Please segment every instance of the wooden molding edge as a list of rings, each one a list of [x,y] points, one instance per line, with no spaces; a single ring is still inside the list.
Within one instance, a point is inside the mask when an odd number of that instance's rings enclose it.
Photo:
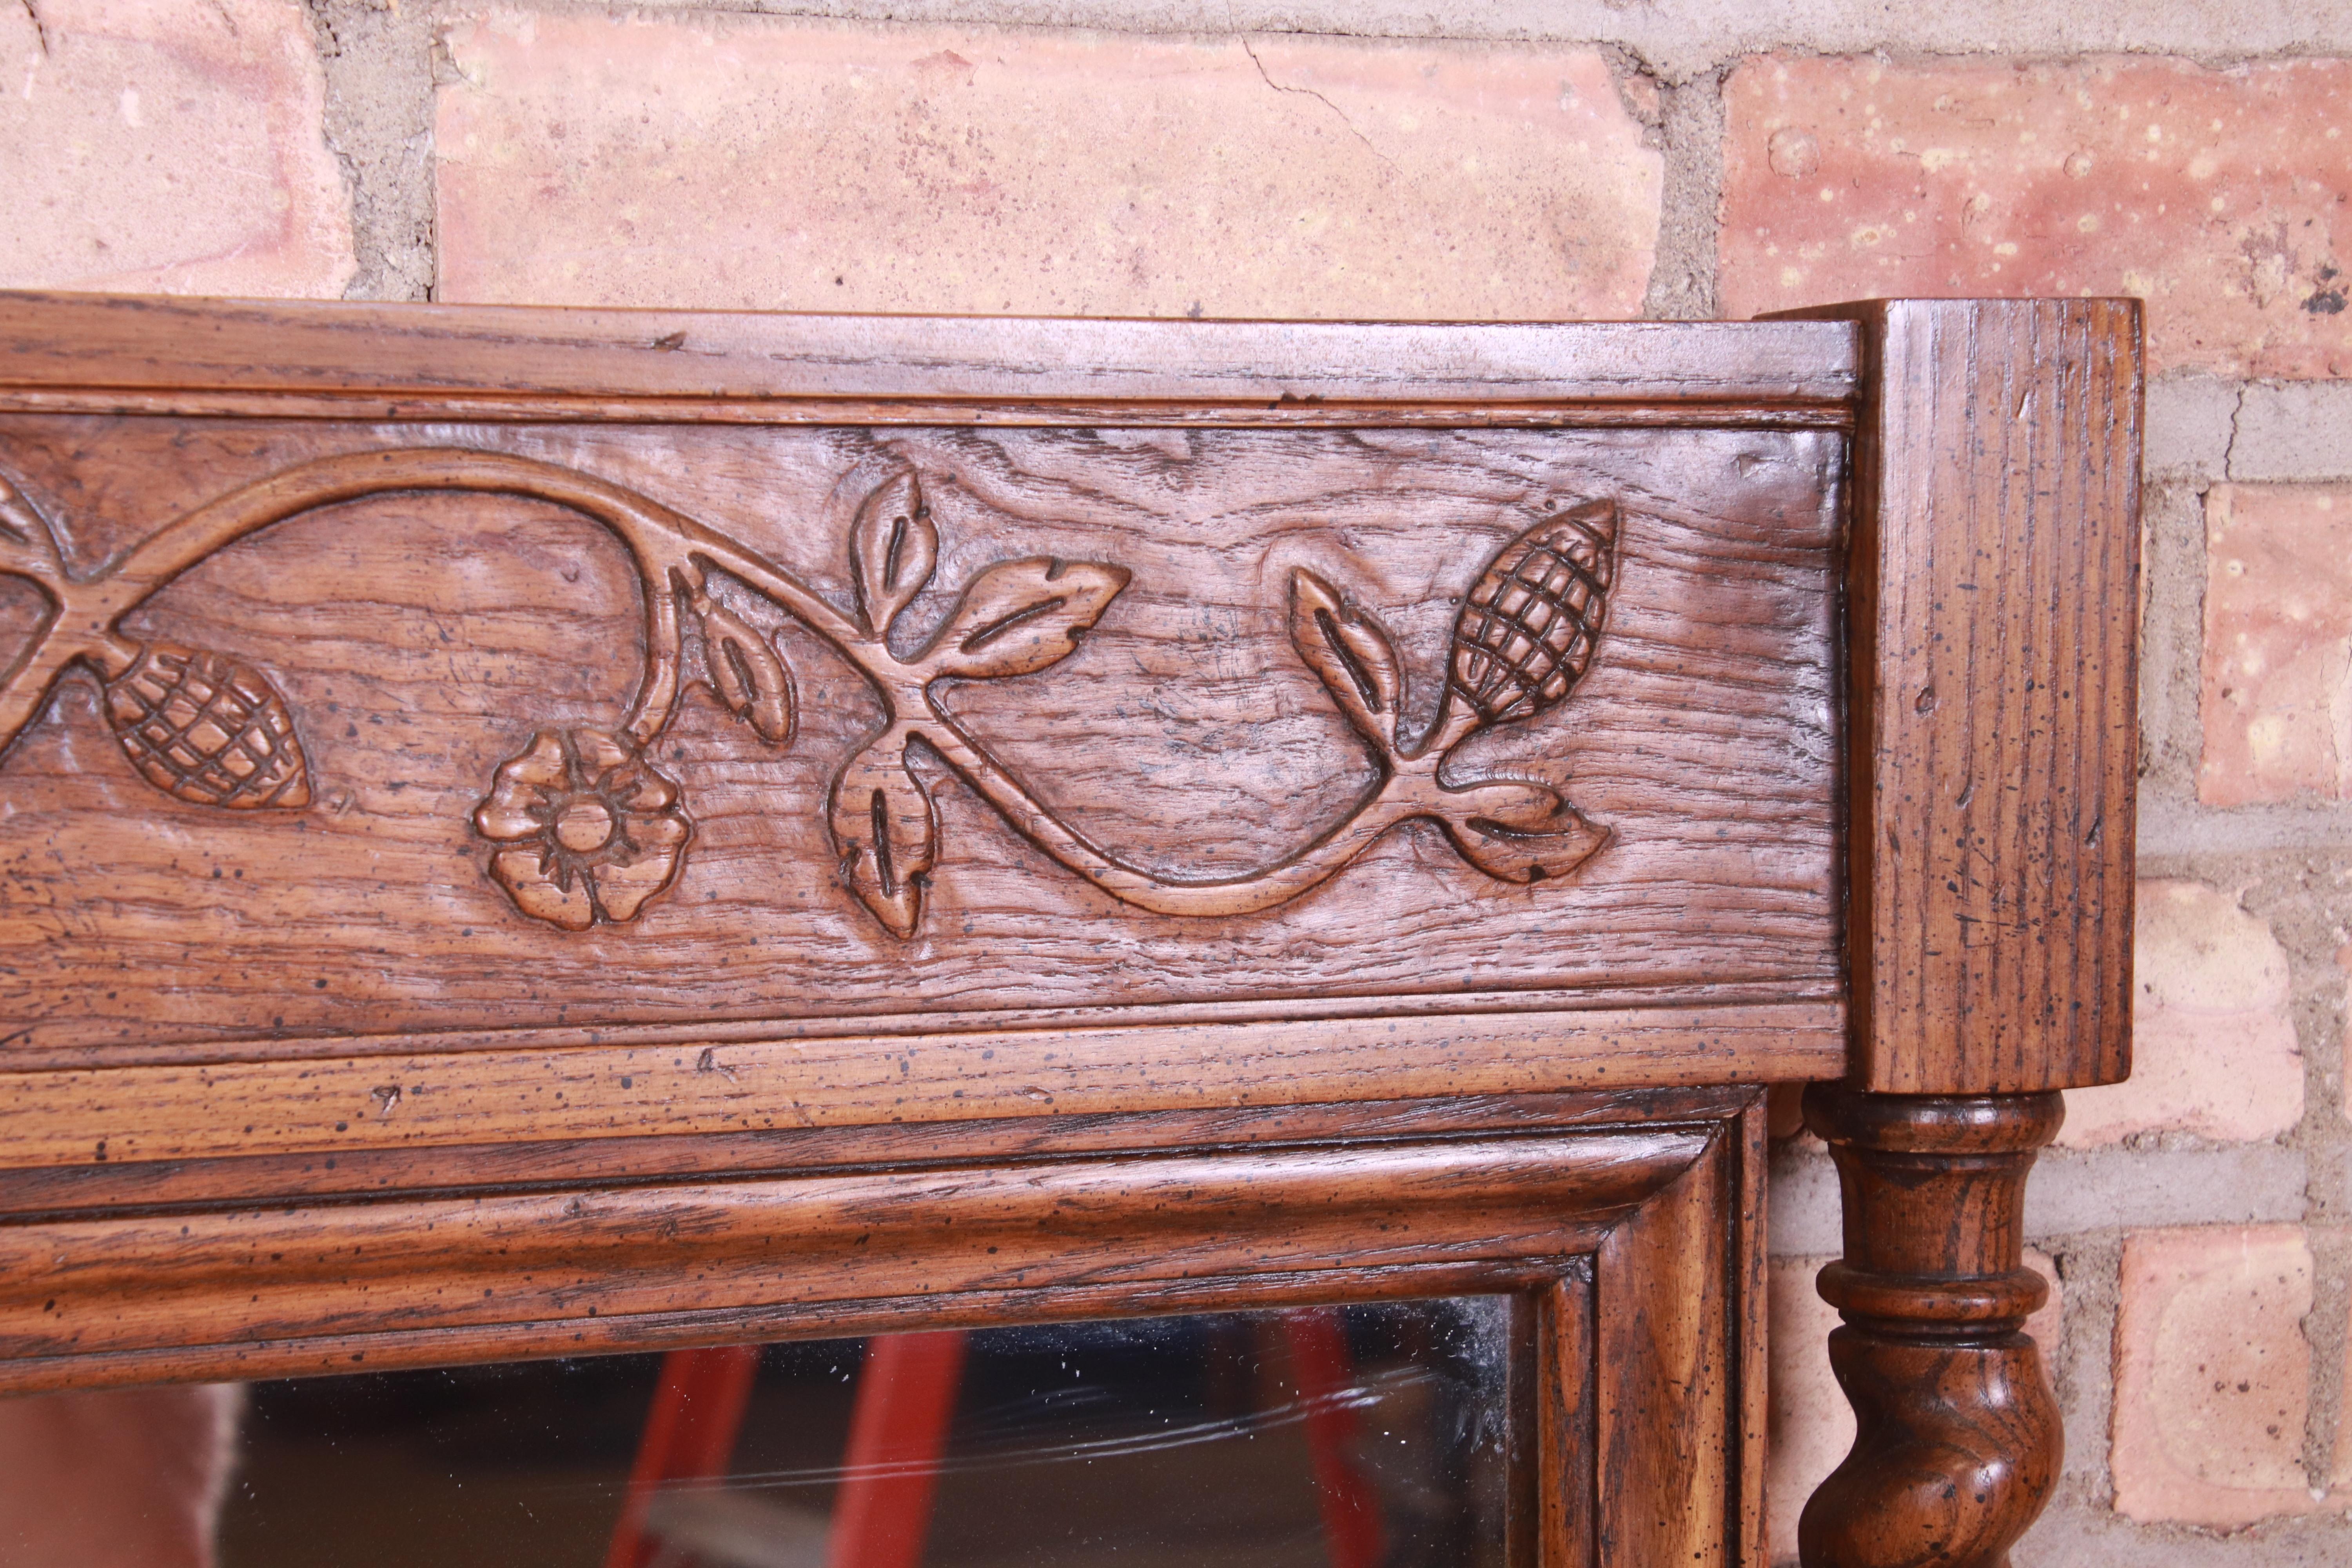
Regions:
[[[392,395],[745,403],[780,398],[937,400],[943,381],[970,400],[1225,402],[1273,405],[1353,401],[1508,403],[1713,401],[1787,405],[1845,403],[1855,392],[1855,333],[1838,322],[1349,322],[887,316],[227,300],[0,291],[0,388]],[[152,347],[163,335],[186,347],[166,364]]]
[[[1843,1008],[1825,1002],[1774,1005],[1288,1020],[1241,1024],[859,1037],[442,1053],[0,1073],[0,1169],[59,1168],[116,1163],[988,1119],[1455,1096],[1835,1078],[1846,1069]]]
[[[1748,1089],[1684,1121],[1328,1145],[1202,1149],[964,1167],[881,1170],[594,1192],[495,1194],[386,1203],[129,1215],[0,1226],[0,1394],[139,1383],[262,1378],[887,1331],[1465,1294],[1513,1295],[1517,1367],[1558,1369],[1558,1386],[1531,1407],[1530,1523],[1540,1561],[1753,1561],[1761,1548],[1761,1510],[1746,1480],[1760,1468],[1761,1219],[1761,1098]]]

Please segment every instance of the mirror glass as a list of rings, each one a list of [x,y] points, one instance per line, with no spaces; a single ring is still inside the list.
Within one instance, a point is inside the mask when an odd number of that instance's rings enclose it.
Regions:
[[[1150,1568],[1324,1565],[1333,1568],[1462,1568],[1506,1563],[1510,1487],[1510,1300],[1477,1297],[876,1337],[296,1380],[251,1385],[236,1427],[236,1462],[218,1528],[221,1568],[382,1568],[490,1564],[504,1568]]]

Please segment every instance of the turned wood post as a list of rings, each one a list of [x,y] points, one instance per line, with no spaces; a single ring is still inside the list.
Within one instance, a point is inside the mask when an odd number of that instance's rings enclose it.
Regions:
[[[1859,1420],[1854,1449],[1807,1503],[1799,1526],[1802,1561],[1843,1568],[2004,1564],[2010,1546],[2038,1514],[2056,1479],[2063,1450],[2059,1412],[2036,1346],[2022,1323],[2048,1295],[2046,1281],[2021,1263],[2023,1189],[2036,1150],[2055,1133],[2063,1113],[2059,1094],[1969,1097],[1869,1095],[1819,1084],[1807,1093],[1807,1122],[1828,1142],[1841,1174],[1846,1255],[1822,1270],[1818,1288],[1845,1320],[1830,1339],[1832,1366]]]
[[[2129,1072],[2142,330],[2134,300],[1888,300],[1813,312],[1859,323],[1864,367],[1846,579],[1852,1068],[1845,1085],[1810,1092],[1807,1121],[1831,1143],[1843,1187],[1844,1255],[1819,1281],[1845,1322],[1831,1338],[1832,1366],[1860,1421],[1855,1447],[1803,1512],[1800,1549],[1809,1568],[1998,1568],[2049,1497],[2063,1450],[2056,1403],[2023,1321],[2047,1289],[2021,1263],[2023,1188],[2034,1155],[2063,1117],[2058,1089],[2117,1081]]]

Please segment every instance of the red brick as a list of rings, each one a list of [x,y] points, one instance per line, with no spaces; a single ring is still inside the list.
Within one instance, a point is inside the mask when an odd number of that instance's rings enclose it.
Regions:
[[[459,78],[438,96],[440,298],[465,300],[986,312],[1431,317],[1626,316],[1638,312],[1654,258],[1663,170],[1597,54],[1582,49],[1361,42],[1293,37],[1213,40],[853,26],[707,14],[678,16],[506,16],[449,31],[446,50]]]
[[[2218,889],[2192,881],[2143,881],[2137,898],[2132,1077],[2123,1084],[2067,1093],[2067,1117],[2058,1142],[2073,1148],[2111,1144],[2137,1133],[2172,1130],[2221,1142],[2254,1142],[2291,1131],[2303,1119],[2305,1069],[2290,1009],[2291,979],[2287,957],[2268,925]]]
[[[2208,567],[2202,694],[2203,752],[2198,785],[2200,801],[2223,806],[2313,797],[2330,801],[2352,798],[2352,487],[2221,485],[2209,491],[2206,506]]]
[[[303,8],[296,0],[46,0],[0,8],[0,50],[8,90],[0,93],[0,189],[8,193],[6,220],[0,224],[0,286],[205,293],[339,297],[355,271],[349,197],[323,131],[324,78]]]
[[[79,1568],[211,1568],[215,1521],[233,1460],[239,1390],[222,1385],[79,1392],[0,1400],[0,1560],[10,1563],[76,1565]]]
[[[2120,1283],[2111,1456],[2116,1510],[2136,1520],[2233,1528],[2274,1516],[2309,1512],[2317,1505],[2302,1463],[2312,1357],[2300,1323],[2313,1303],[2312,1256],[2299,1227],[2194,1227],[2135,1233],[2126,1237]]]
[[[2284,60],[2216,71],[2180,60],[2117,58],[2036,65],[1952,60],[1898,66],[1873,58],[1762,58],[1745,61],[1729,79],[1721,248],[1721,306],[1732,317],[1848,298],[1895,295],[2138,295],[2149,300],[2150,353],[2156,367],[2198,366],[2223,374],[2307,377],[2352,374],[2352,312],[2345,310],[2352,253],[2352,61]]]
[[[1826,1338],[1839,1322],[1837,1312],[1822,1300],[1812,1282],[1827,1258],[1790,1257],[1771,1259],[1769,1271],[1769,1359],[1767,1500],[1769,1559],[1777,1563],[1795,1559],[1798,1521],[1805,1500],[1850,1450],[1855,1432],[1854,1418],[1830,1369]],[[2050,1300],[2028,1322],[2027,1329],[2042,1348],[2046,1367],[2053,1363],[2061,1343],[2063,1309],[2056,1268],[2049,1257],[2029,1248],[2025,1260],[2053,1284]]]

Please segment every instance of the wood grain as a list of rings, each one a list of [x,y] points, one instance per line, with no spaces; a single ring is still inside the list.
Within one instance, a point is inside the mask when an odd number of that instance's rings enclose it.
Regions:
[[[1533,1417],[1538,1456],[1534,1490],[1535,1551],[1517,1561],[1589,1568],[1597,1563],[1604,1501],[1597,1446],[1599,1363],[1593,1283],[1590,1268],[1570,1272],[1549,1289],[1532,1294],[1528,1309],[1533,1320],[1528,1369],[1534,1387]]]
[[[541,1317],[567,1300],[623,1314],[768,1298],[805,1302],[1030,1286],[1081,1267],[1095,1282],[1302,1267],[1344,1253],[1363,1265],[1427,1261],[1445,1256],[1536,1257],[1577,1250],[1570,1214],[1600,1226],[1703,1152],[1705,1133],[1667,1129],[1352,1149],[1164,1154],[1144,1165],[1076,1161],[1012,1169],[831,1175],[604,1194],[533,1194],[380,1203],[362,1210],[294,1207],[165,1217],[66,1220],[0,1229],[0,1343],[10,1356],[247,1337],[267,1322],[313,1332],[375,1325],[463,1324]],[[1269,1212],[1286,1216],[1279,1230],[1243,1222]]]
[[[1518,1297],[1528,1425],[1516,1436],[1538,1562],[1589,1563],[1599,1542],[1649,1541],[1664,1528],[1699,1562],[1732,1562],[1746,1526],[1727,1465],[1753,1438],[1739,1425],[1738,1359],[1723,1355],[1756,1310],[1747,1297],[1761,1244],[1760,1212],[1731,1213],[1748,1146],[1761,1135],[1755,1094],[1708,1100],[1651,1096],[1658,1125],[1537,1128],[1524,1133],[1162,1152],[1155,1155],[874,1167],[770,1180],[656,1184],[623,1192],[492,1194],[344,1205],[92,1215],[0,1226],[0,1390],[165,1379],[274,1376],[547,1354],[1402,1297],[1504,1292]],[[1662,1508],[1648,1483],[1696,1484]],[[1129,1142],[1150,1132],[1145,1119],[1126,1119]]]
[[[1119,321],[816,315],[211,300],[0,291],[0,388],[257,391],[446,396],[474,393],[576,398],[670,398],[684,403],[803,398],[1143,399],[1246,403],[1463,401],[1541,403],[1652,400],[1835,404],[1852,396],[1857,376],[1853,330],[1833,323],[1362,323]]]
[[[1888,301],[1761,324],[1431,325],[943,321],[0,296],[0,1387],[241,1375],[1478,1290],[1516,1296],[1519,1546],[1547,1564],[1761,1560],[1762,1113],[1742,1081],[1838,1076],[1897,1096],[1816,1095],[1848,1198],[1832,1357],[1864,1435],[1804,1521],[1808,1563],[1992,1568],[2046,1495],[2060,1445],[2016,1258],[2024,1169],[2055,1124],[2053,1089],[2117,1079],[2127,1065],[2139,327],[2130,301]]]
[[[1076,655],[1037,676],[955,683],[940,700],[991,755],[1072,828],[1159,877],[1243,876],[1297,852],[1354,810],[1378,763],[1290,644],[1287,574],[1307,565],[1379,613],[1401,647],[1411,721],[1429,721],[1454,605],[1496,550],[1549,506],[1606,495],[1624,509],[1620,565],[1601,654],[1568,703],[1473,737],[1455,766],[1553,780],[1612,842],[1574,880],[1511,889],[1464,866],[1430,826],[1396,827],[1328,883],[1276,910],[1214,919],[1150,915],[1088,888],[958,780],[933,776],[940,847],[920,934],[901,944],[844,893],[824,812],[830,778],[881,720],[863,678],[736,583],[714,580],[712,595],[780,646],[797,675],[798,735],[782,752],[698,693],[649,759],[679,784],[695,832],[674,889],[632,924],[560,933],[518,915],[490,878],[471,816],[499,767],[549,726],[614,726],[629,710],[646,614],[614,537],[550,504],[504,496],[372,496],[294,517],[199,562],[124,623],[128,636],[226,652],[273,679],[300,728],[318,800],[289,824],[158,798],[124,763],[87,687],[68,683],[0,766],[11,812],[0,868],[16,892],[0,929],[7,1061],[20,1068],[268,1052],[268,1041],[360,1034],[856,1016],[881,1026],[928,1012],[1569,989],[1589,1003],[1812,997],[1835,988],[1829,572],[1839,444],[1829,432],[781,431],[591,426],[435,426],[434,442],[593,473],[721,530],[846,603],[849,511],[895,466],[919,472],[942,541],[935,584],[906,613],[917,639],[950,614],[953,590],[1012,554],[1115,563],[1133,577]],[[414,443],[413,426],[5,416],[0,455],[81,570],[128,552],[164,520],[307,459]]]
[[[1766,1485],[1769,1399],[1768,1250],[1769,1113],[1761,1095],[1742,1109],[1727,1174],[1733,1193],[1729,1221],[1732,1233],[1728,1274],[1731,1279],[1732,1315],[1729,1350],[1735,1382],[1729,1399],[1736,1433],[1727,1458],[1736,1509],[1738,1547],[1732,1560],[1741,1563],[1765,1563],[1769,1555]]]
[[[1753,1249],[1759,1238],[1738,1236],[1731,1212],[1738,1163],[1729,1153],[1693,1166],[1603,1242],[1596,1259],[1598,1360],[1618,1371],[1598,1409],[1598,1448],[1604,1488],[1600,1562],[1724,1564],[1738,1561],[1742,1551],[1738,1447],[1728,1436],[1746,1425],[1733,1322],[1744,1281],[1740,1242]],[[1688,1506],[1691,1499],[1723,1500],[1724,1508]]]
[[[785,1304],[811,1305],[1082,1283],[1143,1289],[1156,1280],[1476,1261],[1494,1268],[1589,1251],[1608,1227],[1718,1142],[1705,1124],[1378,1144],[1170,1152],[1154,1157],[874,1171],[643,1187],[622,1193],[520,1193],[337,1205],[63,1218],[0,1227],[0,1341],[10,1361],[364,1332]]]
[[[1868,386],[1856,447],[1856,524],[1847,585],[1852,603],[1852,953],[1858,1086],[1895,1093],[2021,1092],[2114,1082],[2128,1074],[2137,713],[2142,330],[2137,300],[1904,300],[1841,309],[1864,325]]]
[[[560,1317],[432,1328],[390,1327],[338,1333],[247,1339],[194,1347],[170,1346],[17,1359],[0,1366],[8,1393],[174,1382],[225,1382],[480,1364],[494,1362],[930,1331],[1084,1321],[1107,1318],[1250,1310],[1539,1289],[1558,1273],[1557,1264],[1503,1266],[1472,1261],[1356,1268],[1336,1267],[1160,1280],[1145,1285],[1056,1282],[1035,1287],[848,1300],[837,1302],[767,1304],[611,1316],[586,1313],[576,1300],[557,1303]]]
[[[1446,1095],[1479,1095],[1714,1081],[1754,1074],[1795,1079],[1834,1072],[1841,1064],[1834,1006],[1529,1013],[1140,1028],[531,1050],[0,1072],[0,1168],[28,1169],[248,1155],[694,1134]]]
[[[1807,1123],[1828,1142],[1839,1170],[1846,1219],[1845,1256],[1822,1269],[1818,1287],[1844,1320],[1830,1339],[1832,1366],[1858,1418],[1854,1448],[1809,1500],[1800,1522],[1801,1551],[1808,1568],[2006,1568],[2009,1549],[2034,1521],[2056,1485],[2064,1449],[2059,1406],[2024,1321],[2047,1298],[2048,1284],[2022,1260],[2024,1185],[2037,1150],[2053,1137],[2064,1115],[2060,1094],[1960,1097],[1864,1095],[1817,1085],[1806,1094]]]
[[[1451,1135],[1717,1121],[1738,1115],[1759,1095],[1754,1089],[1715,1087],[1346,1101],[1155,1112],[1072,1112],[961,1121],[854,1122],[827,1127],[326,1151],[295,1155],[237,1152],[206,1158],[0,1168],[0,1215],[32,1218],[132,1207],[156,1212],[258,1204],[519,1190],[619,1189],[667,1181],[808,1173],[849,1166],[953,1163],[972,1163],[1292,1142],[1363,1142]]]
[[[0,386],[0,412],[211,418],[320,419],[340,422],[442,420],[462,423],[589,421],[634,424],[1036,428],[1202,428],[1822,429],[1850,432],[1855,420],[1849,402],[1582,401],[1278,402],[1270,404],[1145,398],[1099,402],[808,397],[740,400],[664,397],[572,397],[523,393],[394,395],[324,393]]]

